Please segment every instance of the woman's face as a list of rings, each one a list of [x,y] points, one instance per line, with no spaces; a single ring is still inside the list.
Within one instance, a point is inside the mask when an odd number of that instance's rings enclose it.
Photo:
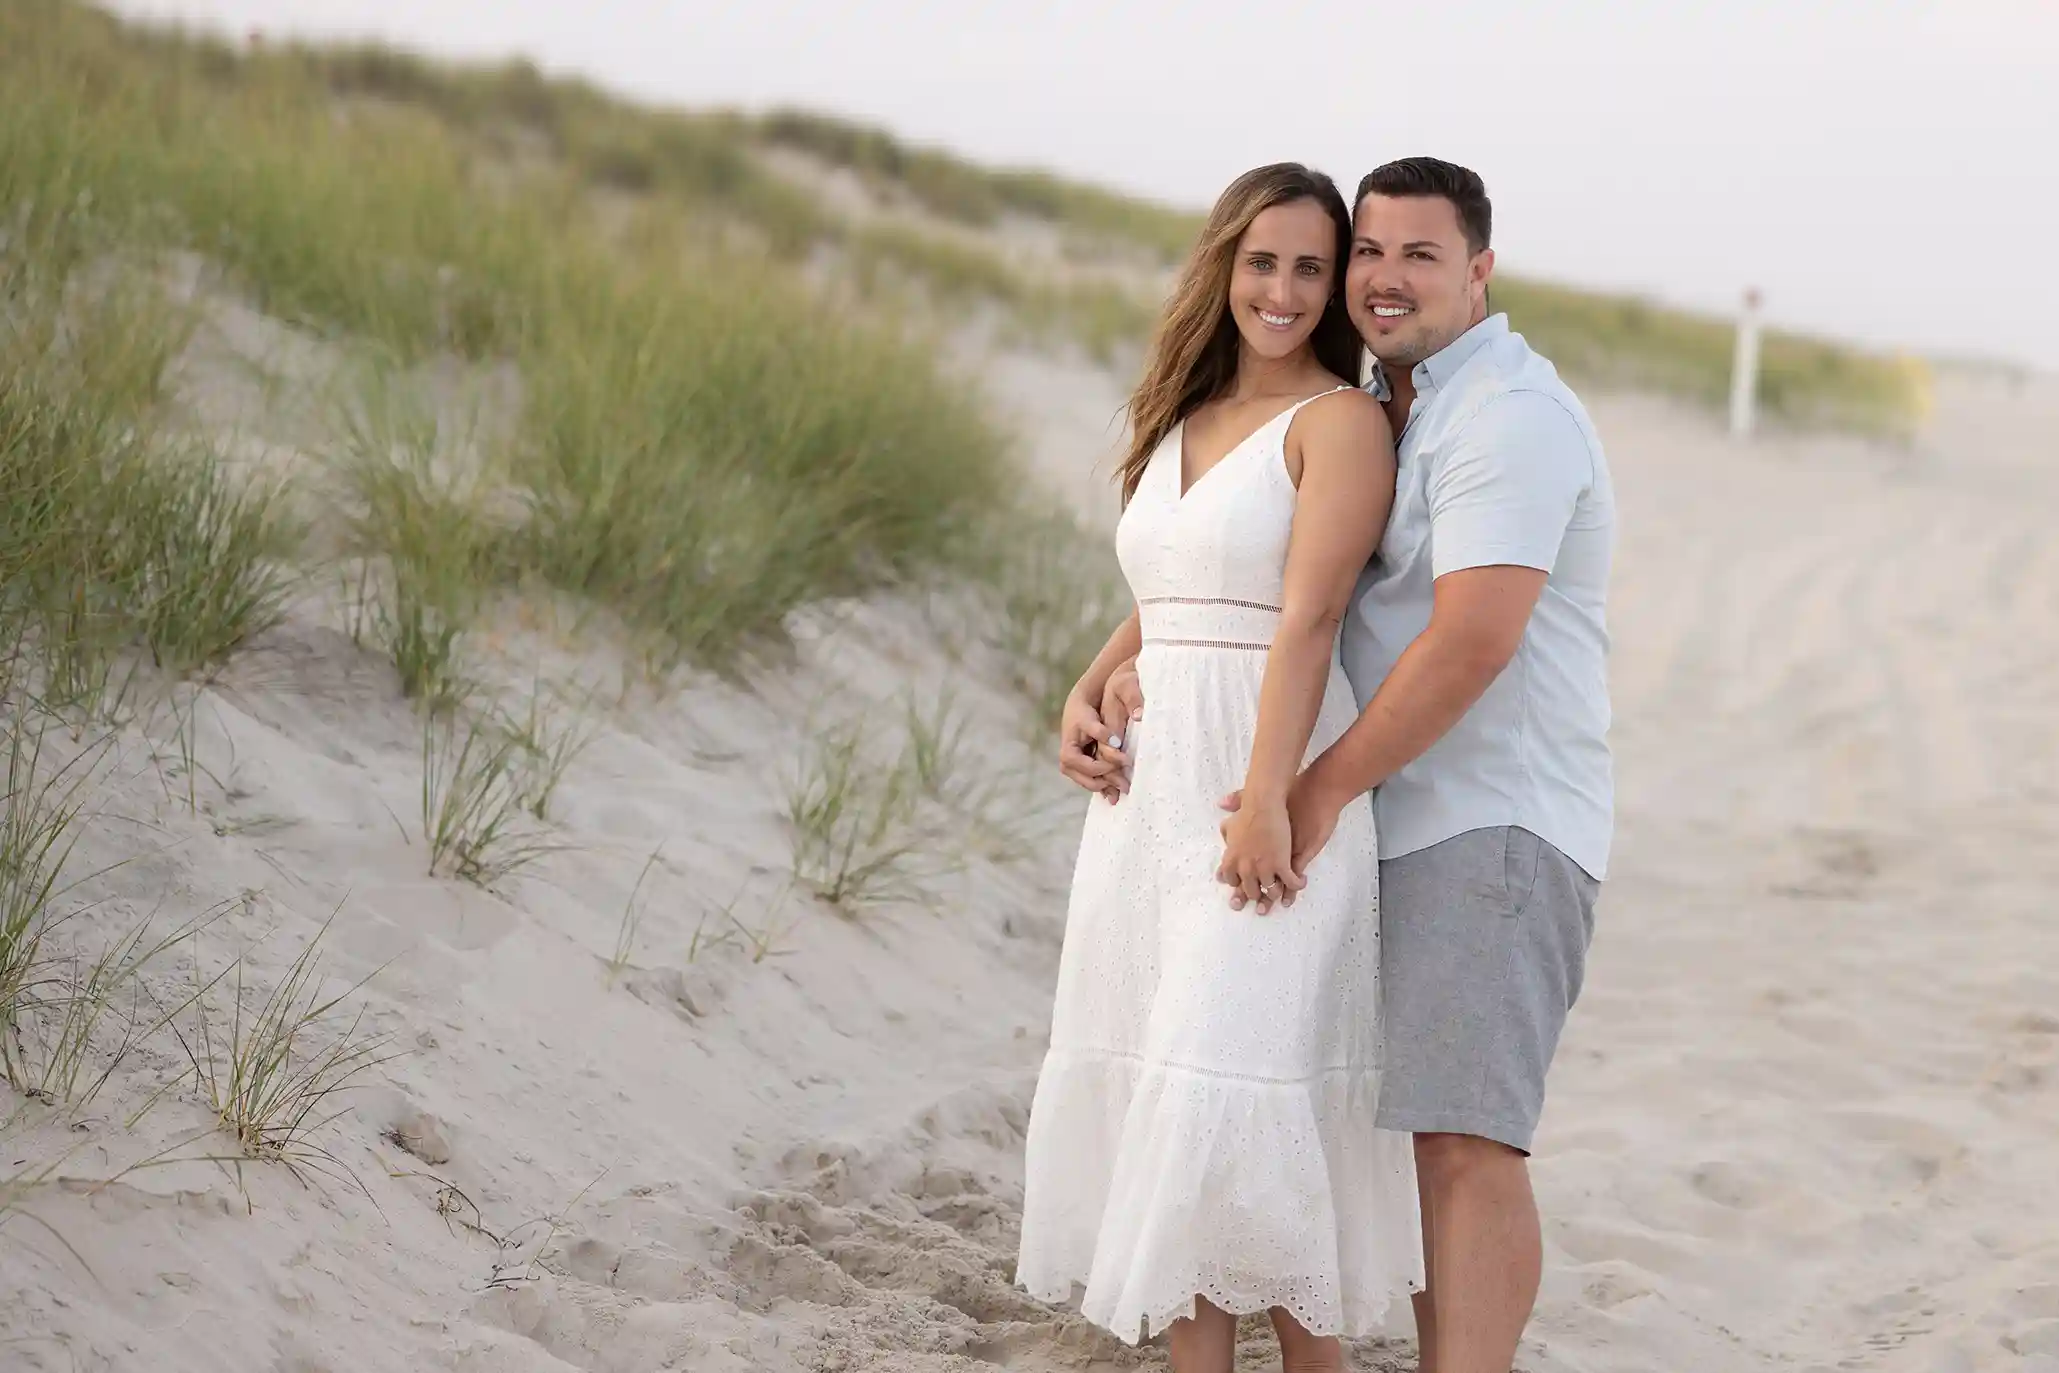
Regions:
[[[1285,358],[1306,344],[1333,296],[1337,229],[1317,200],[1305,198],[1270,207],[1257,216],[1237,244],[1227,304],[1245,344],[1260,357],[1269,360]]]

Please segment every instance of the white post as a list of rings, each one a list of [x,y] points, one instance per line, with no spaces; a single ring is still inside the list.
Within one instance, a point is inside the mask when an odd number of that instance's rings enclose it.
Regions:
[[[1755,288],[1745,292],[1737,327],[1730,401],[1730,430],[1733,438],[1748,439],[1753,428],[1759,352],[1760,315],[1760,294]]]

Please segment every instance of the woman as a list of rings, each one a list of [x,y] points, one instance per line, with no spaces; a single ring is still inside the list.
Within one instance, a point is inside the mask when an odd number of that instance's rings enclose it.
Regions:
[[[1338,295],[1352,224],[1332,180],[1295,163],[1244,174],[1219,199],[1173,295],[1132,400],[1117,550],[1137,605],[1072,691],[1061,728],[1063,749],[1097,748],[1131,772],[1121,805],[1092,805],[1076,863],[1049,1051],[1031,1110],[1019,1282],[1040,1299],[1062,1302],[1083,1284],[1082,1312],[1130,1343],[1168,1328],[1177,1373],[1228,1373],[1238,1313],[1269,1312],[1289,1370],[1341,1369],[1339,1337],[1369,1330],[1395,1296],[1421,1288],[1420,1234],[1409,1137],[1377,1130],[1377,867],[1373,811],[1361,797],[1304,875],[1291,870],[1287,786],[1357,715],[1335,648],[1342,613],[1389,514],[1395,473],[1392,435],[1380,405],[1344,380],[1356,374],[1361,347]],[[1097,709],[1110,673],[1134,656],[1149,713],[1119,739],[1102,729]],[[1235,789],[1244,799],[1226,824],[1218,803]]]

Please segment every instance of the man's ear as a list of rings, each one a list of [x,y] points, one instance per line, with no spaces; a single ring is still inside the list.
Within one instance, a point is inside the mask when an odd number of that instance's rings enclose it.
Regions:
[[[1487,248],[1474,255],[1469,264],[1470,284],[1478,290],[1480,301],[1485,302],[1487,289],[1490,283],[1495,261],[1494,249]]]

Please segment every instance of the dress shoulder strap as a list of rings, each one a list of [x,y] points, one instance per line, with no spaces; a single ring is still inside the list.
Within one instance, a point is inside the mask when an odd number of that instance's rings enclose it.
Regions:
[[[1339,385],[1328,390],[1303,399],[1288,407],[1274,422],[1286,421],[1290,426],[1294,416],[1303,408],[1312,402],[1340,392],[1361,389],[1347,385]]]

